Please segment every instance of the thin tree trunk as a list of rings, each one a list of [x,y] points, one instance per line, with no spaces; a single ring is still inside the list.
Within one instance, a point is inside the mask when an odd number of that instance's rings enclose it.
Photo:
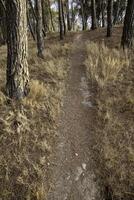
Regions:
[[[47,28],[47,23],[45,13],[45,0],[41,0],[42,8],[42,19],[43,27],[46,34]]]
[[[102,0],[99,0],[97,4],[96,17],[97,17],[98,25],[99,27],[100,25],[100,20],[101,10]]]
[[[71,31],[70,16],[69,9],[69,2],[70,1],[66,0],[66,5],[67,19],[67,23],[68,31]]]
[[[80,1],[81,5],[81,9],[82,21],[82,29],[83,31],[86,30],[85,19],[84,10],[83,1],[82,0]]]
[[[50,1],[48,0],[49,11],[50,15],[51,23],[53,31],[55,31],[55,29],[53,21],[53,17],[50,4]]]
[[[61,0],[58,0],[58,9],[59,19],[59,23],[60,35],[60,39],[63,40],[63,28],[62,15],[62,9]]]
[[[66,25],[65,21],[64,8],[62,0],[61,0],[61,4],[62,14],[62,18],[64,30],[64,35],[66,35]]]
[[[108,0],[107,11],[107,37],[111,37],[112,35],[112,25],[113,21],[112,23],[113,19],[113,0]]]
[[[44,45],[43,30],[42,32],[43,28],[42,13],[42,9],[41,0],[36,0],[36,7],[35,5],[36,9],[37,22],[36,24],[37,40],[37,44],[38,54],[37,52],[38,57],[42,58],[43,60],[44,56],[43,53],[44,49]]]
[[[29,75],[27,59],[27,54],[28,50],[27,43],[27,26],[26,5],[26,0],[7,0],[6,2],[6,6],[7,26],[7,80],[6,87],[7,93],[10,98],[20,99],[27,95],[29,90]]]
[[[113,22],[114,25],[117,23],[119,15],[120,8],[121,0],[117,0],[117,4],[115,12],[115,14]]]
[[[104,0],[102,0],[102,9],[101,7],[102,13],[102,27],[105,27],[105,4]]]
[[[30,32],[32,36],[34,41],[36,40],[36,37],[31,23],[29,12],[27,14],[28,25],[30,30]]]
[[[92,24],[91,29],[94,30],[97,28],[97,24],[96,15],[96,4],[95,0],[91,0],[91,10],[92,20]]]
[[[130,48],[134,47],[134,0],[128,0],[128,2],[126,12],[124,23],[124,26],[123,31],[121,45],[124,47],[122,48],[128,47],[126,48]]]

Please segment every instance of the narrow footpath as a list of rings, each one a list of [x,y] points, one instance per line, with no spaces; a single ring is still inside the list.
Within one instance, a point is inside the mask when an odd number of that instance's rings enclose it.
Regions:
[[[94,172],[94,168],[92,164],[92,157],[90,149],[91,139],[90,134],[91,124],[93,123],[93,119],[92,115],[94,107],[92,104],[90,91],[88,85],[87,79],[86,79],[84,62],[85,58],[85,42],[82,37],[82,34],[78,34],[74,40],[74,47],[71,54],[71,65],[70,72],[68,80],[68,85],[66,94],[64,98],[64,103],[62,113],[60,118],[58,136],[57,143],[57,147],[55,153],[52,158],[54,165],[50,166],[53,175],[52,186],[49,192],[47,200],[101,200],[100,189],[97,179]]]

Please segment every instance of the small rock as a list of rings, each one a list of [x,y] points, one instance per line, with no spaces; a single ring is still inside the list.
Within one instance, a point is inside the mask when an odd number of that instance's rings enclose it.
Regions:
[[[87,167],[86,163],[82,163],[82,167],[85,171],[86,169],[86,165]]]
[[[74,153],[76,154],[74,155],[78,157],[78,153]]]

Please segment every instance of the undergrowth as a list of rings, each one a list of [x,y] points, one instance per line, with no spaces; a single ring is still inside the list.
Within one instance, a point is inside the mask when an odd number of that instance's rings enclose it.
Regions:
[[[134,113],[134,76],[133,78],[134,70],[134,62],[133,58],[130,53],[126,52],[122,52],[121,50],[110,49],[103,43],[99,44],[91,42],[87,44],[87,58],[85,63],[87,71],[87,75],[89,79],[92,83],[92,86],[96,92],[96,100],[97,110],[96,123],[96,127],[94,127],[94,135],[96,143],[94,146],[94,150],[97,154],[98,165],[97,166],[98,170],[97,172],[103,181],[103,183],[108,192],[110,193],[111,199],[118,199],[129,200],[134,199],[134,134],[134,125],[133,121]]]
[[[65,89],[65,81],[69,66],[68,55],[71,44],[62,43],[56,42],[52,42],[46,47],[45,54],[45,60],[39,59],[36,55],[35,43],[30,43],[29,48],[29,66],[31,78],[30,79],[30,93],[25,99],[20,102],[9,102],[4,93],[5,81],[6,51],[6,47],[1,47],[0,52],[2,56],[0,60],[0,85],[1,89],[0,94],[0,114],[1,112],[0,121],[0,163],[0,199],[5,200],[17,199],[22,200],[45,200],[49,187],[49,181],[47,175],[47,170],[49,166],[49,156],[51,153],[53,142],[56,134],[56,123],[57,117],[60,111],[60,105],[61,107],[63,93]]]

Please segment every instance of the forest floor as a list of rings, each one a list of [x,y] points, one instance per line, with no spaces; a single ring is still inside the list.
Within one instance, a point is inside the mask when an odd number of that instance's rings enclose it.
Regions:
[[[115,27],[111,38],[106,38],[106,29],[98,29],[94,31],[89,31],[73,33],[68,33],[64,41],[59,41],[57,34],[53,34],[45,39],[45,60],[39,59],[36,54],[36,44],[30,38],[29,45],[29,56],[28,60],[30,72],[30,93],[21,103],[23,106],[23,113],[20,109],[20,105],[15,102],[8,104],[8,100],[5,94],[5,86],[6,46],[0,47],[0,68],[1,66],[0,77],[0,140],[1,144],[0,149],[0,200],[7,200],[15,199],[24,200],[93,200],[112,199],[133,200],[134,174],[132,173],[134,165],[134,150],[133,152],[134,140],[133,136],[134,128],[133,120],[134,108],[134,82],[133,78],[134,70],[134,61],[129,54],[124,54],[120,48],[120,43],[122,27]]]
[[[56,143],[56,147],[54,155],[52,155],[51,161],[50,170],[53,174],[52,183],[48,196],[48,200],[90,200],[97,199],[101,200],[99,183],[96,178],[94,171],[94,165],[92,157],[92,153],[90,149],[93,143],[92,138],[92,134],[90,131],[94,122],[95,112],[95,107],[92,96],[93,95],[90,91],[88,81],[86,77],[86,70],[84,64],[86,53],[85,41],[82,34],[76,34],[73,44],[73,48],[71,54],[71,64],[68,81],[67,82],[67,91],[64,97],[64,101],[62,109],[62,113],[60,117],[59,124],[58,135]]]

